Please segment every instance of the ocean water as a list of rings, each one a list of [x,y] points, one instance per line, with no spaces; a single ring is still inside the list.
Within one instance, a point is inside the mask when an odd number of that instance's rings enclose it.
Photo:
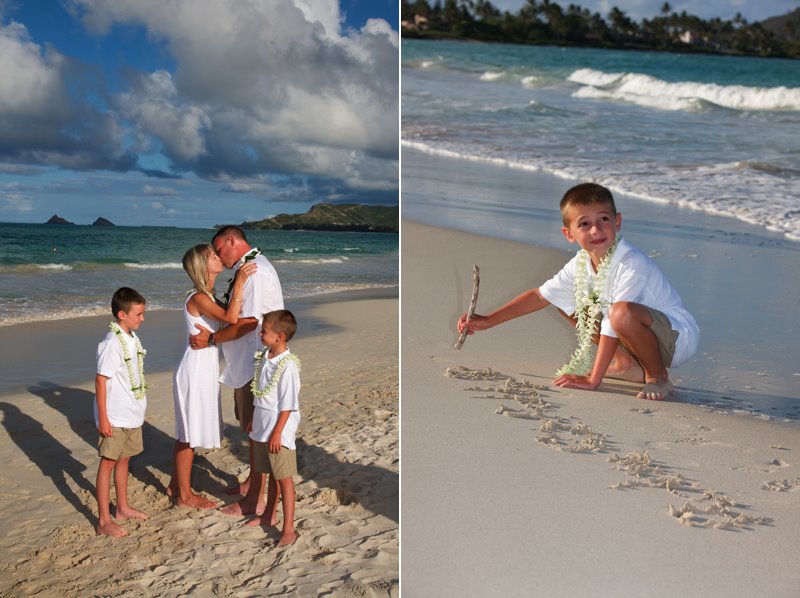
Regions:
[[[0,223],[0,326],[32,321],[51,320],[110,313],[110,297],[119,286],[131,286],[148,299],[148,309],[180,309],[191,283],[181,266],[182,255],[193,245],[210,242],[213,230],[157,227],[107,227]],[[262,250],[278,271],[285,297],[294,298],[348,290],[395,287],[398,283],[398,234],[294,231],[247,231],[248,242]],[[217,279],[218,295],[224,292],[229,275],[224,271]]]
[[[793,241],[800,241],[800,65],[799,61],[715,56],[416,40],[402,40],[402,136],[404,146],[424,152],[549,173],[571,180],[592,180],[639,200],[680,206],[737,219],[774,231]]]

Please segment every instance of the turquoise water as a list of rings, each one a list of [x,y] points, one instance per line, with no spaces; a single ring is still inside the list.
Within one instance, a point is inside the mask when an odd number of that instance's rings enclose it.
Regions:
[[[0,325],[107,313],[111,295],[119,286],[132,286],[148,298],[148,309],[178,309],[191,285],[181,266],[181,257],[193,245],[210,242],[213,230],[157,227],[108,227],[20,224],[0,224]],[[261,249],[274,265],[281,279],[284,295],[290,298],[349,290],[397,286],[398,277],[398,234],[285,231],[247,231],[248,241]],[[228,279],[224,272],[219,278],[218,287]]]
[[[790,240],[800,240],[800,61],[660,53],[411,40],[404,40],[402,51],[402,144],[427,153],[495,163],[518,169],[547,172],[574,181],[592,180],[641,200],[676,205],[735,218],[781,233]]]

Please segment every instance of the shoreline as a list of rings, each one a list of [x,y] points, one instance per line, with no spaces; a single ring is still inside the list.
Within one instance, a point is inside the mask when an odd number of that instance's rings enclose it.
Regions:
[[[403,504],[402,580],[408,593],[527,596],[533,587],[541,595],[617,595],[792,596],[800,577],[793,564],[800,530],[795,494],[800,488],[800,437],[794,424],[728,415],[685,400],[696,391],[691,379],[678,382],[678,398],[657,403],[633,398],[640,385],[606,379],[595,392],[550,387],[553,373],[573,349],[574,330],[551,308],[469,337],[461,351],[454,350],[455,322],[469,303],[473,262],[482,268],[477,313],[485,313],[531,286],[529,277],[537,279],[563,264],[563,252],[404,221],[402,277]],[[759,566],[741,567],[742,558],[758,553]],[[527,273],[520,277],[520,264],[527,264]]]
[[[112,318],[110,314],[85,316],[66,320],[53,320],[29,322],[0,327],[0,370],[4,371],[0,379],[0,397],[10,393],[24,392],[34,379],[44,376],[51,382],[75,384],[84,382],[92,376],[96,345],[105,333],[105,327]],[[145,366],[148,374],[174,370],[185,348],[182,309],[147,311],[140,333],[144,347],[148,350]],[[398,297],[398,287],[364,289],[316,295],[286,300],[286,307],[302,313],[317,305],[374,299],[390,299]],[[46,373],[41,372],[39,366],[39,353],[47,347],[57,347],[70,348],[59,353],[59,360],[52,360]],[[147,343],[150,329],[162,331],[163,341],[152,347]],[[92,334],[83,334],[83,330],[92,330]]]
[[[795,281],[800,278],[800,245],[757,227],[726,217],[708,215],[672,205],[660,205],[621,195],[615,197],[617,208],[623,216],[622,235],[651,257],[665,274],[701,327],[700,347],[693,359],[676,370],[697,389],[697,402],[749,413],[756,417],[789,418],[796,425],[800,425],[800,372],[796,364],[799,323],[784,316],[794,311]],[[454,158],[429,155],[404,147],[403,196],[405,221],[518,243],[527,248],[546,248],[561,251],[562,261],[539,275],[526,263],[508,279],[524,278],[528,289],[542,283],[555,273],[576,249],[561,236],[561,219],[557,207],[559,199],[576,182],[545,173],[520,171],[493,164],[470,163]]]
[[[50,595],[187,594],[201,586],[220,594],[311,595],[319,591],[396,596],[398,592],[399,521],[398,298],[389,296],[373,298],[336,297],[332,302],[309,301],[287,305],[298,313],[300,327],[290,346],[303,360],[301,407],[303,421],[298,436],[296,525],[300,538],[286,550],[275,550],[276,531],[242,526],[246,518],[173,506],[162,490],[170,476],[174,429],[172,389],[173,348],[183,349],[181,312],[151,312],[140,330],[147,355],[148,407],[143,432],[145,452],[132,459],[128,493],[132,505],[149,513],[149,520],[124,522],[129,535],[118,540],[95,535],[96,507],[94,496],[97,434],[92,417],[94,349],[108,318],[98,318],[98,330],[86,323],[70,322],[55,336],[49,323],[39,327],[48,343],[41,348],[80,362],[80,381],[75,383],[44,373],[19,392],[4,392],[0,398],[3,428],[0,432],[0,457],[4,464],[0,491],[7,499],[0,510],[0,549],[6,557],[0,562],[0,595]],[[193,489],[219,502],[233,502],[223,491],[247,470],[247,444],[233,416],[232,389],[222,386],[223,441],[221,449],[198,450],[192,471]],[[89,355],[78,354],[81,346],[90,347]],[[161,371],[152,366],[161,361],[167,366]]]

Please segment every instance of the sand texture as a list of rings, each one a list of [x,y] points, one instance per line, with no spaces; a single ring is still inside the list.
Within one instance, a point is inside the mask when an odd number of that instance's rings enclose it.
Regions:
[[[91,414],[94,381],[67,385],[48,379],[45,372],[25,391],[0,396],[4,423],[0,435],[0,506],[0,596],[267,596],[285,594],[304,596],[398,596],[398,564],[398,454],[397,299],[375,299],[306,304],[296,310],[301,330],[289,346],[303,359],[301,406],[303,420],[298,436],[296,527],[300,538],[285,550],[274,547],[279,531],[241,525],[245,518],[172,506],[162,489],[169,477],[174,436],[171,371],[149,373],[148,412],[144,428],[145,452],[132,462],[129,490],[130,504],[151,514],[149,520],[123,522],[129,536],[119,539],[95,536],[96,505],[93,493],[97,466],[96,433]],[[223,386],[224,443],[222,449],[198,453],[193,470],[193,487],[210,498],[232,502],[223,490],[246,470],[247,446],[233,417],[232,391]],[[155,318],[160,324],[149,329],[147,319],[140,332],[145,347],[156,347],[175,344],[171,336],[181,332],[180,312]],[[77,320],[72,334],[101,337],[106,318]],[[6,328],[5,335],[24,333],[25,327]],[[90,357],[85,369],[91,373],[94,364]]]
[[[601,596],[796,596],[800,585],[797,555],[800,545],[800,431],[796,425],[733,414],[684,400],[694,392],[691,380],[681,379],[680,368],[670,371],[678,392],[670,401],[652,402],[636,399],[637,384],[607,379],[595,393],[550,386],[554,371],[570,357],[575,333],[553,307],[469,337],[460,351],[454,350],[456,320],[470,302],[472,264],[480,266],[481,286],[476,314],[486,313],[550,277],[567,259],[561,252],[446,230],[403,221],[402,303],[402,586],[404,595]]]

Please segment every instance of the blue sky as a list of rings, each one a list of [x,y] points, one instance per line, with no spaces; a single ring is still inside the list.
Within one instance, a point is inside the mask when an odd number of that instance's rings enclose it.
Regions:
[[[396,0],[125,0],[0,0],[0,222],[44,222],[55,213],[78,224],[89,224],[101,215],[120,225],[202,226],[261,218],[283,212],[298,213],[319,202],[398,203],[398,4]]]
[[[756,22],[771,17],[789,13],[800,6],[800,0],[677,0],[669,2],[673,12],[681,13],[684,9],[687,13],[706,19],[714,18],[731,19],[739,12],[749,22]],[[660,15],[660,9],[665,0],[555,0],[564,8],[571,3],[605,15],[615,6],[624,12],[627,16],[637,21]],[[489,0],[499,9],[515,13],[525,4],[527,0]]]

